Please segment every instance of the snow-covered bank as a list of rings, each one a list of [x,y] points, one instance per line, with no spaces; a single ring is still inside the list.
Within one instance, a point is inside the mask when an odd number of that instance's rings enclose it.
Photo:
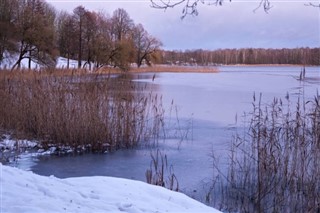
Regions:
[[[157,212],[188,213],[186,212],[202,213],[209,212],[213,213],[220,212],[215,209],[211,208],[180,193],[170,191],[165,188],[151,185],[138,181],[108,177],[84,177],[63,179],[59,179],[53,176],[49,177],[40,176],[30,172],[7,166],[0,164],[0,212],[4,213],[8,212],[12,213],[17,212],[31,212],[35,213],[50,212],[120,212],[137,213],[146,212]]]
[[[17,163],[22,158],[26,159],[29,158],[46,155],[61,154],[68,154],[73,153],[78,150],[75,150],[68,146],[60,146],[62,147],[51,146],[47,149],[43,149],[40,142],[32,139],[32,141],[24,139],[25,140],[19,139],[13,139],[10,134],[0,134],[0,162],[11,163]],[[78,151],[80,153],[81,149],[85,152],[85,147],[81,147]],[[30,168],[23,168],[26,170],[30,170]]]
[[[16,54],[10,55],[10,54],[6,52],[3,60],[1,61],[0,62],[0,69],[11,69],[13,65],[17,62],[18,58],[18,55]],[[56,66],[54,67],[61,69],[67,68],[67,58],[62,57],[58,57],[56,60]],[[69,67],[70,69],[79,67],[78,66],[78,61],[76,60],[70,59],[69,62]],[[21,68],[26,69],[28,68],[29,59],[25,58],[21,61]],[[33,69],[37,69],[43,66],[32,61],[31,62],[31,68]],[[82,64],[86,63],[84,62],[86,61],[82,61]]]
[[[12,139],[11,135],[7,134],[2,134],[4,135],[0,135],[0,149],[1,149],[13,150],[19,148],[23,148],[27,149],[34,148],[38,143],[35,141],[26,140]]]

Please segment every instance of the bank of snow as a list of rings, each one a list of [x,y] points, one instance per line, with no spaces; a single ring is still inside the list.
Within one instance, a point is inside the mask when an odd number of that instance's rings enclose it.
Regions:
[[[220,211],[218,211],[190,198],[183,194],[170,191],[164,188],[147,184],[142,182],[124,179],[108,177],[84,177],[61,179],[54,177],[46,177],[37,175],[31,172],[18,169],[0,164],[0,212],[4,213],[8,212],[12,213],[17,212],[31,212],[35,213],[50,212],[110,212],[114,213],[119,212],[137,213],[146,212],[150,213],[154,212],[191,213],[215,213]]]
[[[17,55],[19,54],[10,54],[7,52],[5,52],[4,57],[5,58],[1,61],[0,62],[0,69],[11,69],[13,65],[17,62],[19,56]],[[58,57],[56,60],[56,68],[67,68],[67,58],[62,57]],[[26,69],[28,68],[29,64],[29,60],[28,58],[24,58],[21,62],[21,68]],[[70,59],[69,62],[69,68],[77,68],[78,66],[78,61],[76,60]],[[37,69],[43,66],[40,66],[42,65],[36,63],[33,61],[31,61],[31,68],[33,69]],[[86,63],[84,62],[86,61],[82,61],[82,64]]]

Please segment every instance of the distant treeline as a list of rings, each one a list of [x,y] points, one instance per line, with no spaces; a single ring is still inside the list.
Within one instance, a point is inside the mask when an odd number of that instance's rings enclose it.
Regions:
[[[320,48],[299,48],[289,49],[285,48],[281,49],[264,49],[260,48],[256,49],[250,48],[243,49],[221,49],[212,51],[199,49],[200,50],[172,51],[163,51],[161,55],[162,55],[162,63],[170,64],[191,65],[204,65],[227,64],[291,64],[314,65],[320,65]]]

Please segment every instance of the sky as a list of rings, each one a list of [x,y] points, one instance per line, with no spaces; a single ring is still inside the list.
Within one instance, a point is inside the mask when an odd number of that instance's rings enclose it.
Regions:
[[[150,34],[162,41],[164,50],[182,50],[205,49],[210,50],[230,48],[285,48],[308,47],[320,47],[320,8],[306,6],[304,5],[310,2],[320,5],[319,0],[270,0],[273,8],[267,13],[261,8],[254,12],[254,11],[259,4],[259,0],[232,0],[232,2],[226,0],[222,6],[218,6],[203,4],[198,5],[199,16],[191,16],[181,19],[183,5],[179,5],[174,8],[169,8],[166,11],[152,8],[149,0],[46,0],[57,9],[67,11],[71,13],[74,8],[80,5],[91,11],[102,11],[112,15],[113,11],[119,8],[125,9],[136,24],[141,23]]]

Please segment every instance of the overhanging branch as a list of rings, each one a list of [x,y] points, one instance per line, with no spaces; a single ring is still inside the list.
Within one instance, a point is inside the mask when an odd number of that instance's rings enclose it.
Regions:
[[[260,0],[258,7],[255,9],[254,8],[254,12],[261,8],[263,8],[263,9],[267,14],[268,12],[272,7],[272,6],[269,0]]]
[[[310,2],[307,4],[304,5],[306,6],[319,7],[320,9],[320,1],[319,4],[315,4],[315,3]]]
[[[183,5],[182,14],[181,19],[182,17],[182,19],[188,15],[198,15],[198,9],[197,9],[199,4],[204,4],[211,5],[220,6],[223,4],[224,0],[150,0],[151,2],[151,7],[154,8],[159,9],[166,10],[169,8],[173,8],[179,5]],[[270,0],[259,0],[257,8],[254,9],[254,12],[261,8],[267,13],[272,7]],[[233,0],[229,0],[230,2]],[[310,3],[310,5],[314,5],[312,4]]]

